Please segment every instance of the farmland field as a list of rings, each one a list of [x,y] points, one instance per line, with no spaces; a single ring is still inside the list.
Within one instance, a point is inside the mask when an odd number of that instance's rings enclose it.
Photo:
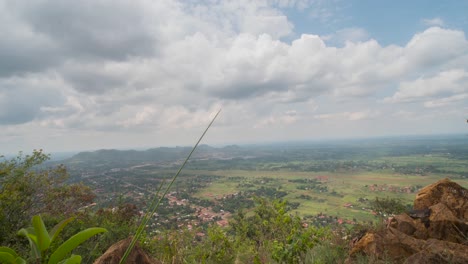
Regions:
[[[301,215],[316,214],[321,212],[346,218],[355,218],[361,220],[368,220],[374,218],[368,209],[362,209],[367,207],[367,203],[359,202],[360,197],[364,201],[380,197],[400,198],[406,203],[410,204],[414,200],[417,190],[422,187],[446,177],[444,175],[434,174],[429,176],[413,175],[406,175],[388,172],[306,172],[284,171],[258,171],[224,170],[222,171],[186,171],[186,173],[195,175],[200,173],[221,176],[208,186],[196,192],[193,196],[204,199],[214,199],[242,191],[252,190],[264,187],[275,188],[288,193],[283,198],[291,202],[297,202],[301,204],[294,211]],[[321,186],[326,186],[329,191],[325,192],[314,189],[297,189],[304,184],[291,181],[293,180],[303,180],[316,181],[318,178]],[[468,187],[468,179],[455,179],[461,186]],[[351,203],[352,207],[344,207],[346,203]]]
[[[263,197],[269,199],[284,199],[288,201],[291,211],[304,218],[322,216],[344,219],[350,222],[376,220],[369,203],[377,197],[400,199],[409,209],[418,190],[443,178],[450,178],[466,188],[468,184],[468,136],[461,135],[430,138],[412,138],[378,139],[322,143],[265,145],[255,146],[227,146],[220,149],[201,145],[172,188],[173,195],[171,199],[185,199],[191,203],[193,208],[206,208],[210,210],[234,213],[241,208],[249,210],[255,197]],[[174,175],[190,148],[161,148],[138,152],[130,152],[114,150],[105,150],[89,153],[81,153],[66,161],[74,180],[82,181],[96,189],[100,206],[112,206],[118,200],[139,204],[143,208],[160,183]]]

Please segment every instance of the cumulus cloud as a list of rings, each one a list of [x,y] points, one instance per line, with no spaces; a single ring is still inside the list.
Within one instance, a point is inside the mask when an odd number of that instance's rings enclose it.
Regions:
[[[466,55],[468,51],[468,42],[465,35],[462,31],[444,29],[437,27],[431,27],[423,32],[415,35],[408,43],[405,48],[405,56],[406,58],[412,66],[417,68],[424,67],[430,68],[440,66],[449,61],[465,54]]]
[[[224,119],[219,121],[220,126],[241,131],[243,127],[259,129],[294,125],[308,127],[307,121],[328,120],[364,121],[385,114],[391,114],[396,104],[419,102],[425,110],[466,104],[468,63],[468,42],[463,31],[434,26],[416,34],[404,45],[382,45],[363,28],[349,27],[324,36],[307,31],[295,38],[295,27],[282,8],[301,10],[313,7],[317,19],[331,19],[332,11],[324,1],[285,1],[281,0],[249,1],[245,0],[225,1],[178,1],[174,0],[152,1],[148,0],[126,1],[44,1],[26,3],[0,0],[0,124],[3,128],[39,126],[46,129],[113,132],[123,130],[137,133],[146,130],[192,129],[206,123],[211,113],[222,107]],[[416,112],[422,109],[401,109],[408,112]]]
[[[419,78],[413,81],[402,82],[397,92],[391,97],[384,98],[386,102],[410,102],[417,101],[429,98],[439,97],[456,99],[457,95],[461,95],[468,92],[468,88],[466,84],[468,80],[468,72],[462,69],[453,69],[455,70],[444,71],[428,78]]]

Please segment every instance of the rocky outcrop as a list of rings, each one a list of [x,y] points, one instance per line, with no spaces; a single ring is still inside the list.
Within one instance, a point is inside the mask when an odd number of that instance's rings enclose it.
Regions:
[[[459,219],[468,219],[468,190],[462,187],[456,183],[447,179],[443,179],[420,190],[417,194],[414,203],[414,208],[419,210],[429,208],[440,203],[445,205],[448,209],[449,208],[453,215]]]
[[[124,253],[128,247],[131,241],[131,237],[118,242],[110,247],[105,253],[94,262],[94,264],[118,264]],[[137,245],[136,244],[131,253],[127,259],[126,263],[150,264],[155,264],[160,263],[152,258]]]
[[[414,210],[404,214],[397,215],[389,219],[387,226],[378,231],[368,232],[352,245],[350,252],[350,258],[346,261],[351,264],[358,254],[365,254],[377,260],[386,260],[390,259],[398,263],[468,263],[468,190],[448,179],[443,179],[419,191],[414,202]]]

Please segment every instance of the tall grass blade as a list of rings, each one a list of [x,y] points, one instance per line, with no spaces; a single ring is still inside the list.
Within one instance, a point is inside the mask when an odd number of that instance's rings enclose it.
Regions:
[[[196,143],[189,154],[184,161],[177,172],[174,176],[162,195],[158,200],[159,189],[152,201],[151,206],[149,211],[142,220],[136,232],[123,256],[119,263],[120,264],[125,264],[126,260],[136,243],[136,242],[140,237],[146,225],[151,217],[157,210],[162,200],[166,195],[170,189],[180,173],[203,138],[207,132],[214,122],[221,111],[221,108],[213,118]],[[162,183],[160,187],[162,187]]]

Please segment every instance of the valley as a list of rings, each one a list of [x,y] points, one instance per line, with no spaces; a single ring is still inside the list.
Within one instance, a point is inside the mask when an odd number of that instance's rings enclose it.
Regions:
[[[218,148],[202,145],[179,176],[148,228],[157,230],[208,225],[215,221],[221,226],[228,225],[230,217],[240,210],[249,211],[260,197],[271,200],[278,199],[286,200],[291,213],[300,216],[306,224],[322,225],[335,224],[353,225],[357,223],[374,221],[378,219],[370,204],[376,198],[397,198],[410,209],[417,190],[444,177],[455,180],[464,187],[468,187],[468,136],[456,136],[417,138],[393,138],[330,142],[289,143],[270,145],[227,146]],[[72,180],[91,186],[97,195],[96,207],[113,207],[123,203],[135,204],[140,212],[144,213],[160,185],[165,186],[175,173],[190,149],[186,147],[150,149],[146,151],[131,151],[105,150],[78,154],[69,159],[62,161],[70,171]]]

